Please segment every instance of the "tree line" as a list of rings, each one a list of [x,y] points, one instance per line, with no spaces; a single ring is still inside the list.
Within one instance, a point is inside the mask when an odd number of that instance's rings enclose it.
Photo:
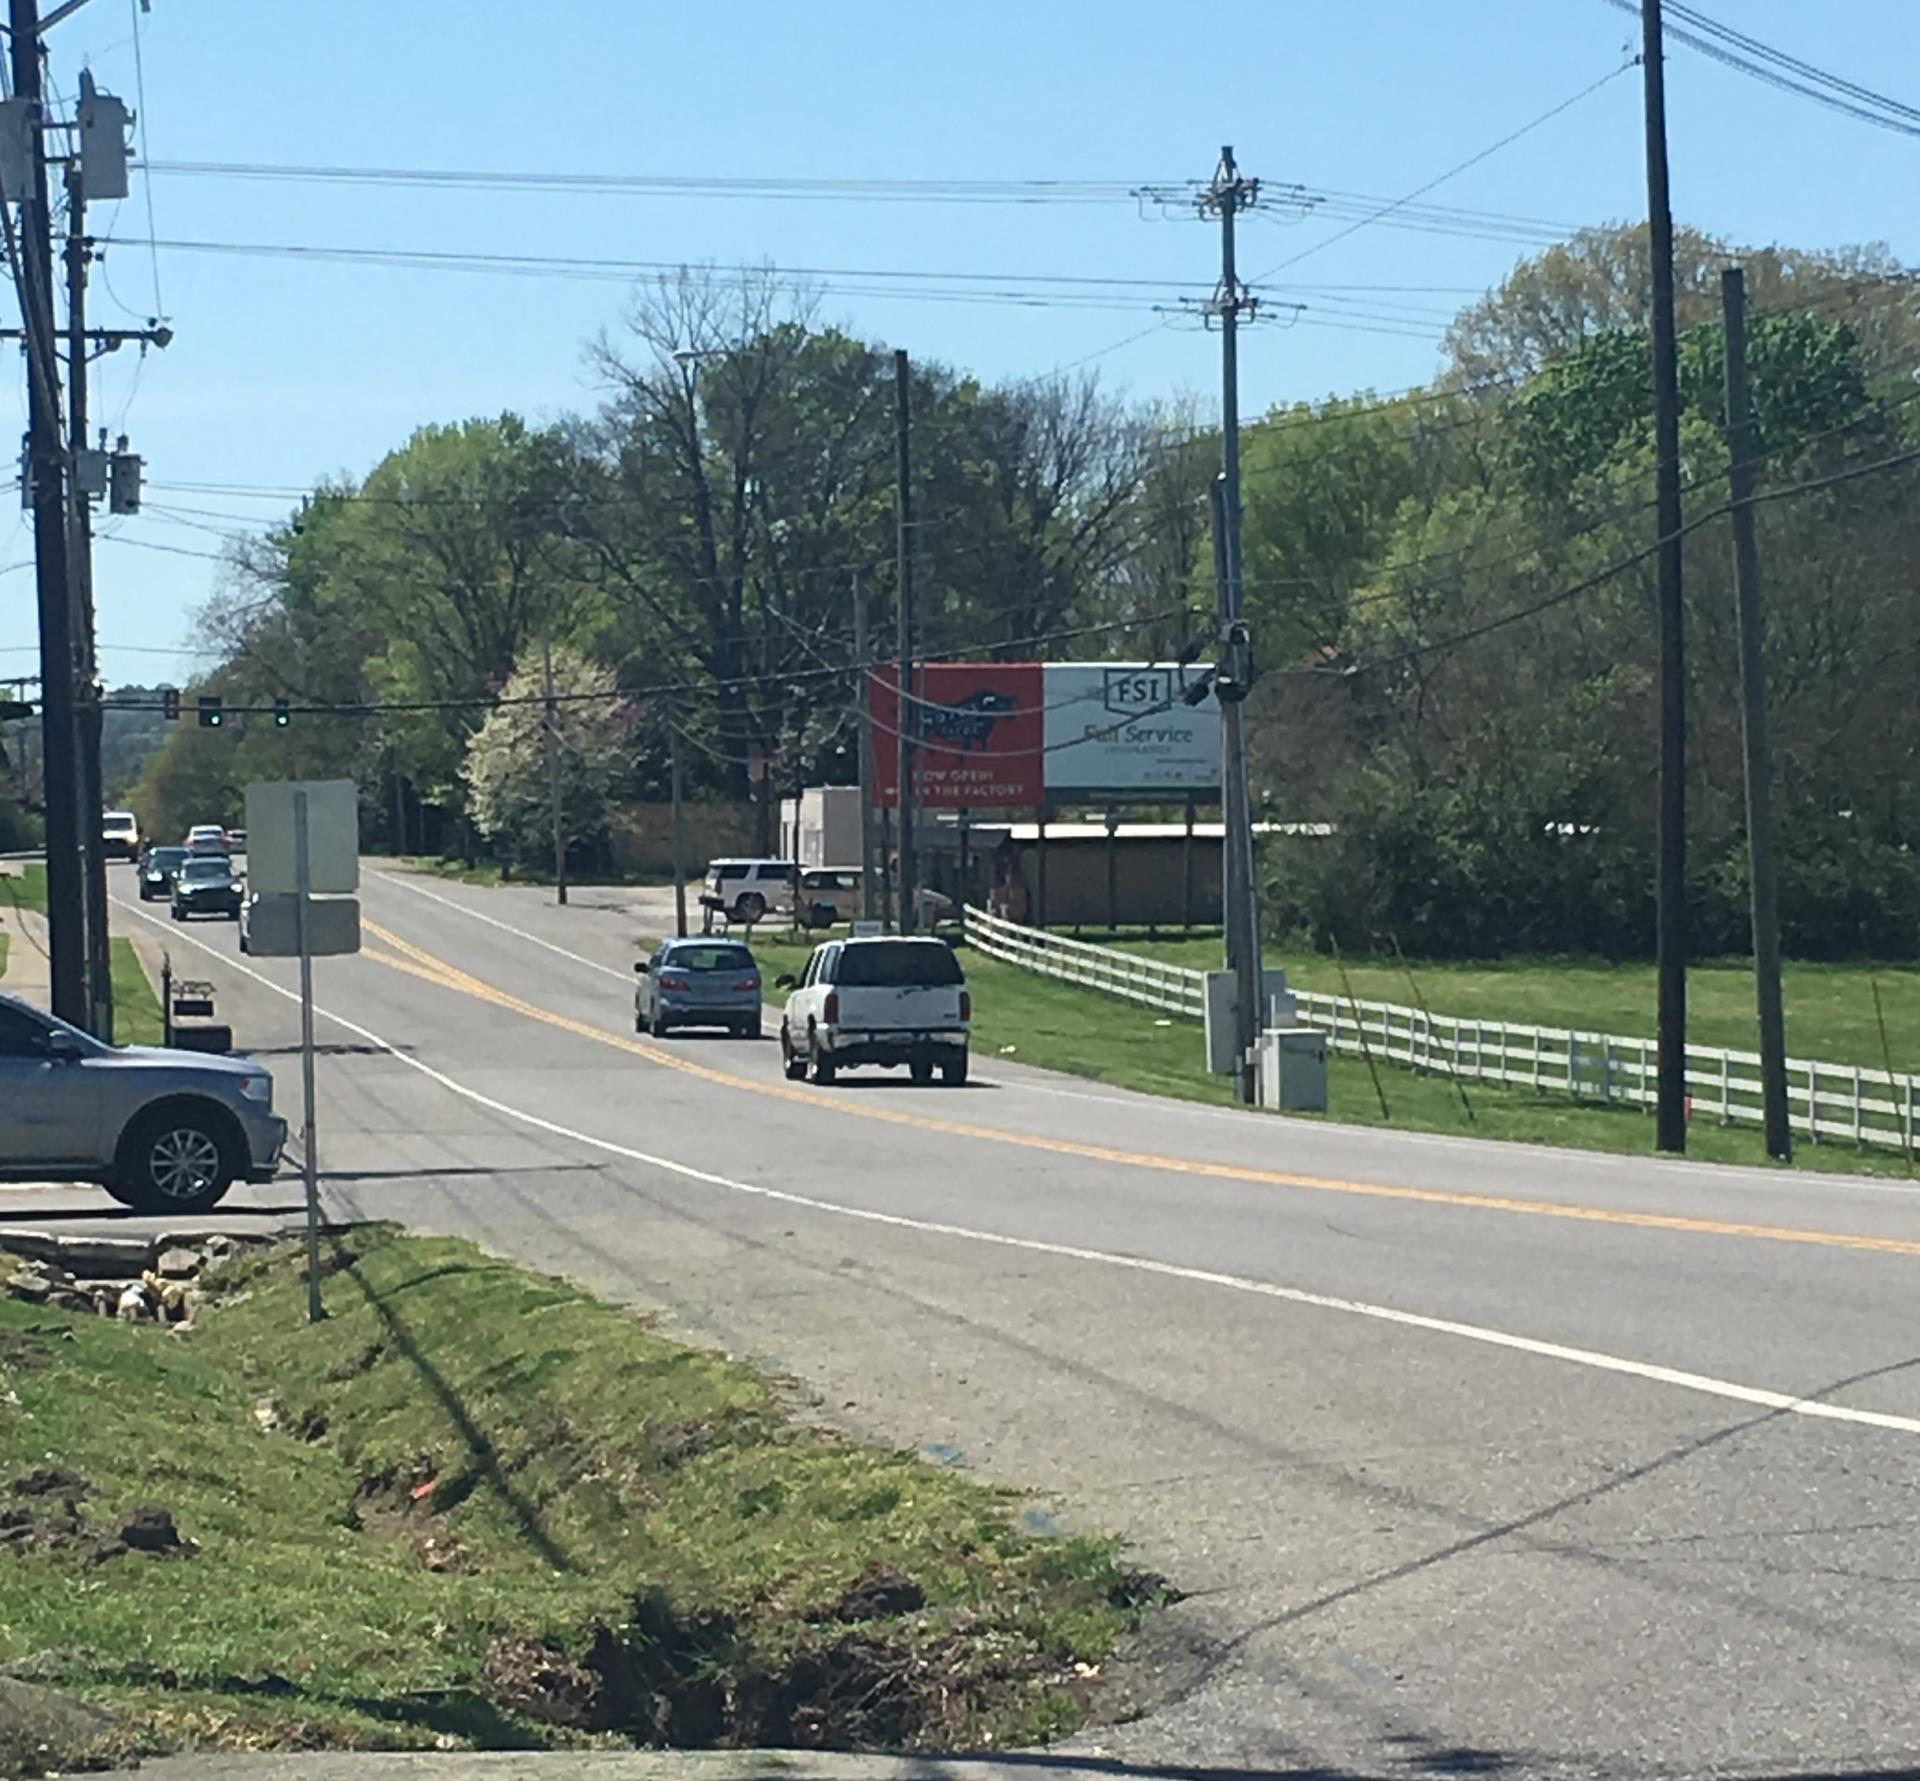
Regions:
[[[891,352],[822,321],[803,291],[690,270],[646,286],[587,352],[602,394],[593,412],[539,428],[510,415],[423,426],[360,481],[321,485],[267,536],[241,545],[199,624],[211,689],[232,705],[324,707],[331,715],[170,734],[134,794],[150,827],[233,813],[250,778],[339,773],[361,782],[372,845],[480,850],[522,867],[550,858],[542,707],[551,660],[568,844],[591,865],[618,804],[665,796],[670,725],[681,733],[690,794],[749,805],[770,848],[773,801],[799,784],[853,778],[856,600],[882,654],[893,627],[894,415]],[[1248,706],[1257,795],[1273,819],[1332,823],[1332,835],[1271,844],[1263,860],[1269,925],[1322,942],[1439,954],[1561,949],[1637,956],[1650,948],[1654,771],[1653,486],[1645,230],[1591,230],[1529,261],[1455,320],[1434,382],[1386,399],[1367,392],[1273,411],[1244,429],[1245,578],[1262,678]],[[1913,463],[1920,324],[1912,278],[1882,251],[1746,253],[1753,382],[1764,455],[1761,514],[1788,944],[1803,955],[1912,954],[1920,928],[1914,780]],[[1210,632],[1209,484],[1219,463],[1218,428],[1194,400],[1130,403],[1087,374],[988,385],[951,366],[913,367],[914,549],[922,650],[1005,658],[1163,657]],[[1737,695],[1718,308],[1725,243],[1681,232],[1694,904],[1703,945],[1738,950],[1746,938]]]

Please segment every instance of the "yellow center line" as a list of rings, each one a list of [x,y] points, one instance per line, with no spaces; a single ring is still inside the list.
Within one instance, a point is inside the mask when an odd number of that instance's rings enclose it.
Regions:
[[[1660,1231],[1813,1246],[1920,1258],[1920,1241],[1589,1206],[1480,1193],[1317,1176],[1145,1152],[990,1127],[856,1102],[784,1082],[771,1083],[701,1064],[657,1044],[608,1031],[525,1001],[436,957],[363,917],[362,930],[394,949],[394,954],[363,949],[362,957],[570,1033],[727,1088],[938,1135],[999,1144],[1120,1166],[1290,1189]]]

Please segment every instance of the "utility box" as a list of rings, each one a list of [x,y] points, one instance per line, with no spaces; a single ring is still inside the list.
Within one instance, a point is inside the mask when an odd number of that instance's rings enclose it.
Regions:
[[[1209,1073],[1230,1075],[1237,1071],[1235,1011],[1238,981],[1232,971],[1205,972],[1204,1016]],[[1262,971],[1262,1007],[1257,1029],[1292,1028],[1298,1020],[1297,1004],[1286,984],[1285,971],[1269,967]]]
[[[1260,1039],[1260,1104],[1268,1110],[1282,1112],[1326,1112],[1328,1105],[1326,1035],[1316,1029],[1295,1027],[1267,1030]]]

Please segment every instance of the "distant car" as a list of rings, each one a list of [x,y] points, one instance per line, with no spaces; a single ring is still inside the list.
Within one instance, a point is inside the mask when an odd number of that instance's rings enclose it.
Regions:
[[[216,915],[224,919],[240,920],[243,897],[243,882],[224,853],[218,857],[188,856],[173,877],[171,914],[175,921],[185,921],[196,915]]]
[[[190,856],[184,846],[159,846],[148,848],[139,865],[138,892],[141,900],[157,900],[170,897],[173,876]]]
[[[112,1048],[4,993],[0,993],[0,1181],[94,1181],[131,1209],[151,1213],[199,1213],[218,1203],[234,1180],[267,1181],[274,1176],[286,1135],[286,1122],[272,1112],[272,1077],[263,1067],[247,1059],[142,1047]]]
[[[831,1083],[843,1067],[907,1065],[916,1084],[930,1083],[937,1072],[947,1085],[964,1084],[968,1079],[971,999],[961,964],[951,947],[937,938],[861,936],[818,946],[799,980],[784,974],[776,985],[792,989],[779,1029],[783,1063],[788,1079]]]
[[[862,910],[862,873],[859,867],[802,867],[799,876],[799,901],[802,912],[809,915],[817,908],[832,908],[835,922],[847,922],[859,916]]]
[[[229,851],[226,830],[219,824],[195,825],[189,829],[183,843],[188,852],[198,855],[218,854],[223,855]]]
[[[635,1031],[663,1036],[677,1029],[705,1026],[727,1028],[740,1038],[759,1038],[762,1034],[762,981],[758,965],[746,944],[724,939],[690,938],[665,941],[649,959],[636,962]]]
[[[102,854],[105,859],[136,860],[141,852],[141,840],[138,822],[134,812],[121,810],[105,812],[102,819]]]
[[[729,858],[710,861],[702,904],[710,910],[722,912],[732,921],[752,923],[771,913],[787,914],[793,912],[798,869],[794,861],[765,858]]]
[[[226,840],[229,852],[235,854],[244,854],[246,850],[247,832],[243,829],[232,829],[227,831]]]

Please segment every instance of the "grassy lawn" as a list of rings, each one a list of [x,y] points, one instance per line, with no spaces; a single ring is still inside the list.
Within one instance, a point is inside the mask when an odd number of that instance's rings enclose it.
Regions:
[[[46,910],[46,881],[44,864],[39,862],[23,862],[23,873],[0,875],[0,904],[44,914]]]
[[[517,870],[508,878],[497,863],[484,861],[471,866],[460,860],[421,856],[394,856],[383,863],[456,882],[488,888],[509,884],[538,886],[553,884],[551,871]],[[569,883],[579,885],[672,885],[672,874],[641,874],[616,877],[570,875]]]
[[[157,996],[140,963],[131,941],[122,936],[110,939],[112,992],[114,1004],[114,1035],[118,1043],[134,1045],[160,1045],[164,1035],[162,1012]]]
[[[662,1341],[642,1320],[456,1242],[367,1227],[333,1241],[325,1323],[307,1325],[299,1254],[292,1246],[230,1264],[213,1276],[214,1303],[188,1335],[0,1300],[0,1348],[17,1402],[0,1421],[0,1480],[54,1464],[82,1480],[33,1499],[15,1486],[0,1526],[30,1529],[0,1562],[0,1659],[48,1686],[120,1709],[145,1745],[548,1748],[601,1734],[610,1742],[953,1746],[1038,1740],[1073,1727],[1085,1708],[1073,1666],[1108,1652],[1158,1583],[1123,1573],[1108,1542],[1022,1532],[1017,1499],[904,1453],[853,1446],[788,1420],[767,1381],[738,1363]],[[99,1537],[138,1504],[169,1510],[191,1553],[94,1557]],[[64,1494],[78,1498],[78,1527],[45,1524]]]
[[[1654,1032],[1655,983],[1652,964],[1613,964],[1589,958],[1521,958],[1508,961],[1412,962],[1413,976],[1428,1006],[1436,1013],[1649,1038]],[[1920,1070],[1920,972],[1909,966],[1828,965],[1788,962],[1783,973],[1789,1054],[1835,1063],[1885,1067],[1871,986],[1877,976],[1895,1070]],[[1689,972],[1689,1033],[1694,1043],[1743,1050],[1757,1049],[1751,964],[1744,959],[1704,961]],[[1219,937],[1154,939],[1128,933],[1113,941],[1088,930],[1083,938],[1199,968],[1220,967]],[[1354,993],[1361,999],[1418,1005],[1406,971],[1396,959],[1348,958]],[[1330,957],[1314,953],[1269,952],[1267,962],[1285,969],[1290,983],[1322,993],[1343,994],[1338,968]]]
[[[10,943],[10,935],[0,931],[0,980],[5,979],[7,954]]]
[[[974,1055],[984,1069],[997,1057],[1145,1092],[1223,1105],[1235,1104],[1230,1081],[1205,1071],[1201,1024],[1081,989],[968,949],[962,955],[974,993]],[[1625,1154],[1653,1153],[1653,1119],[1637,1110],[1581,1103],[1516,1088],[1467,1083],[1465,1100],[1454,1082],[1382,1063],[1379,1072],[1389,1111],[1384,1116],[1364,1059],[1329,1056],[1329,1118],[1342,1123],[1557,1145]],[[1909,1173],[1904,1158],[1886,1149],[1858,1151],[1833,1141],[1814,1146],[1802,1137],[1795,1146],[1796,1163],[1821,1170],[1898,1176]],[[1689,1132],[1689,1155],[1701,1160],[1770,1166],[1757,1129],[1724,1127],[1704,1117]],[[815,943],[768,935],[752,941],[769,979],[768,1000],[777,1003],[785,993],[770,988],[774,973],[798,970]],[[1429,971],[1415,966],[1435,1011],[1460,1012],[1429,984]],[[1188,950],[1180,962],[1193,962],[1218,940],[1172,943]],[[1394,999],[1366,985],[1353,965],[1356,992],[1366,999]],[[1371,966],[1384,983],[1384,967]]]

